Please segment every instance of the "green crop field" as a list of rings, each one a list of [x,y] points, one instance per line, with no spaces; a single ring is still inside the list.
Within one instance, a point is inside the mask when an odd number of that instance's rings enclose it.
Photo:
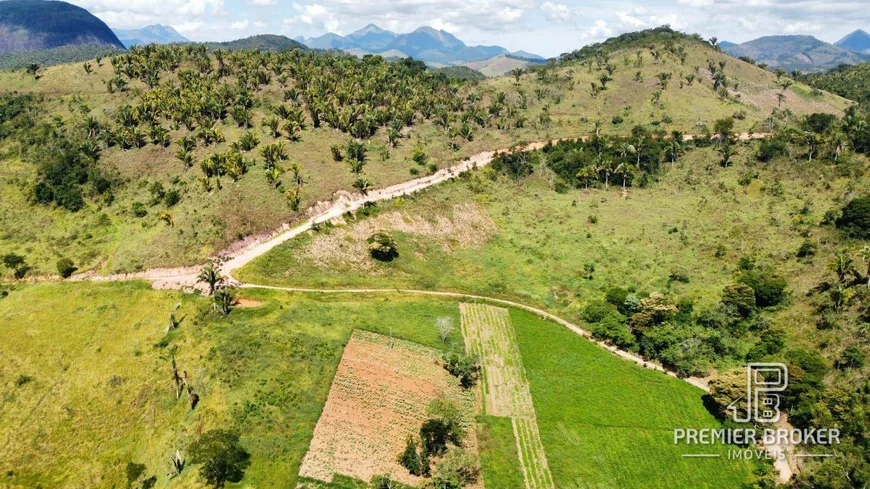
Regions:
[[[588,488],[609,487],[632,488],[711,488],[738,487],[752,477],[753,467],[744,461],[727,460],[725,446],[687,448],[673,444],[673,428],[716,428],[720,423],[703,408],[702,390],[658,372],[646,369],[616,357],[570,332],[523,311],[512,310],[511,317],[530,382],[541,435],[556,485],[560,488]],[[717,453],[723,456],[717,459],[684,459],[682,453]]]
[[[482,415],[477,418],[477,434],[480,453],[482,473],[487,487],[521,488],[525,485],[517,451],[517,447],[510,418],[489,416]]]

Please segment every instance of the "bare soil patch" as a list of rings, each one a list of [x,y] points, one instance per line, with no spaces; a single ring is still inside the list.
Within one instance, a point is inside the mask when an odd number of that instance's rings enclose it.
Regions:
[[[427,418],[426,407],[435,399],[446,398],[461,407],[465,417],[466,433],[465,448],[477,454],[477,446],[473,421],[474,399],[473,392],[462,389],[455,378],[448,374],[440,364],[440,355],[436,350],[416,344],[362,331],[355,331],[344,351],[322,414],[315,428],[313,438],[300,470],[300,476],[330,482],[336,473],[366,481],[379,474],[390,474],[394,480],[414,486],[419,486],[424,479],[410,475],[397,461],[397,457],[404,448],[408,435],[416,433]]]

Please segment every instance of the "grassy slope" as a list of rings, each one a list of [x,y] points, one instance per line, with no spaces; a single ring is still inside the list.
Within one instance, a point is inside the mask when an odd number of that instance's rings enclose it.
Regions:
[[[17,487],[121,487],[125,481],[124,466],[129,459],[146,465],[159,479],[158,487],[165,487],[169,459],[176,449],[184,449],[200,431],[216,427],[240,429],[243,443],[253,456],[245,481],[248,487],[292,487],[326,397],[344,346],[354,328],[367,329],[444,349],[432,324],[436,316],[459,316],[456,303],[424,302],[398,297],[390,300],[341,297],[318,299],[251,291],[247,296],[267,302],[258,309],[236,309],[228,320],[199,317],[199,308],[210,309],[205,298],[152,290],[144,284],[129,283],[108,285],[44,285],[20,287],[0,302],[0,354],[5,359],[0,369],[0,486]],[[177,345],[179,369],[188,371],[202,402],[192,414],[183,400],[175,402],[167,349]],[[179,315],[185,319],[166,348],[154,346],[161,340],[169,312],[177,300],[184,303]],[[197,487],[195,471],[188,469],[171,487]],[[17,387],[19,375],[31,376],[33,380]],[[457,332],[452,341],[462,343]]]
[[[753,467],[744,461],[732,461],[725,458],[726,446],[687,448],[673,445],[673,429],[678,428],[716,428],[720,423],[702,407],[702,391],[688,384],[629,363],[580,338],[571,332],[523,311],[511,310],[511,319],[516,329],[524,364],[528,374],[542,438],[556,486],[563,489],[609,487],[632,488],[736,488],[750,477]],[[720,453],[724,457],[716,459],[684,459],[682,453]]]
[[[794,305],[775,313],[774,321],[802,343],[826,343],[835,355],[845,347],[846,338],[831,331],[816,331],[805,292],[830,276],[824,267],[836,250],[838,239],[826,228],[816,227],[827,210],[841,206],[847,197],[868,192],[870,181],[866,176],[854,177],[853,171],[863,174],[864,160],[838,166],[785,160],[768,165],[753,163],[754,146],[743,145],[733,167],[719,168],[713,149],[696,149],[663,173],[661,181],[646,189],[630,189],[627,199],[618,190],[571,190],[562,195],[551,190],[546,172],[518,183],[501,180],[493,183],[483,176],[447,184],[415,197],[384,205],[384,212],[395,209],[432,220],[451,216],[457,203],[480,202],[499,230],[482,246],[443,251],[443,241],[412,234],[396,233],[400,258],[388,264],[374,262],[370,270],[344,263],[340,256],[325,270],[303,256],[313,237],[306,237],[280,246],[235,274],[247,282],[320,287],[403,287],[461,291],[510,298],[545,307],[576,321],[585,302],[598,298],[611,286],[635,287],[639,292],[663,292],[696,299],[696,311],[719,300],[724,286],[732,281],[738,259],[745,255],[774,266],[788,280]],[[794,254],[805,238],[819,245],[819,256],[809,261],[797,261]],[[669,276],[674,269],[688,273],[689,284],[670,283]],[[746,172],[759,175],[747,187],[741,186],[737,180]],[[585,265],[595,266],[591,279],[583,277]],[[715,257],[719,244],[727,251],[723,257]],[[806,204],[810,214],[800,214]],[[590,215],[599,220],[592,225]]]
[[[77,214],[30,205],[24,192],[33,175],[33,166],[8,159],[0,163],[0,223],[5,231],[0,237],[0,251],[25,254],[36,272],[54,272],[54,263],[61,257],[71,257],[80,268],[108,272],[197,263],[241,237],[274,229],[280,224],[296,217],[279,193],[267,186],[261,167],[254,167],[237,185],[227,181],[222,191],[206,194],[196,180],[202,174],[197,167],[185,173],[174,156],[175,146],[167,151],[150,145],[140,150],[122,151],[116,148],[105,152],[103,161],[127,181],[110,207],[93,204]],[[690,43],[685,67],[671,57],[656,66],[647,51],[641,71],[646,81],[640,84],[633,81],[636,68],[623,65],[621,54],[612,59],[618,68],[608,90],[595,99],[589,94],[589,82],[598,78],[598,73],[575,64],[555,69],[561,82],[543,85],[532,75],[525,75],[520,88],[530,97],[527,128],[503,132],[496,129],[476,130],[475,139],[455,153],[447,149],[443,132],[429,124],[418,125],[385,162],[379,155],[384,138],[381,133],[371,140],[367,175],[378,187],[408,179],[413,147],[418,143],[425,145],[430,161],[442,167],[477,152],[505,147],[515,142],[587,134],[599,119],[606,133],[627,133],[634,124],[649,124],[670,115],[674,122],[658,127],[692,132],[699,121],[711,124],[717,118],[730,116],[739,110],[747,111],[747,118],[737,123],[738,130],[746,130],[764,119],[776,104],[774,75],[710,49]],[[59,115],[70,125],[83,118],[78,108],[71,102],[74,96],[90,107],[90,115],[104,121],[111,120],[119,106],[136,101],[133,93],[109,95],[103,83],[112,73],[107,61],[88,77],[79,63],[47,68],[38,82],[21,72],[0,72],[2,90],[46,94],[44,105],[48,114]],[[330,198],[336,190],[349,188],[353,179],[344,164],[333,163],[328,146],[348,140],[346,136],[329,129],[307,129],[300,142],[287,145],[292,159],[304,165],[308,184],[304,190],[302,207]],[[712,92],[709,81],[680,89],[678,75],[691,72],[696,65],[705,67],[707,58],[728,60],[727,75],[740,79],[745,104],[720,101]],[[148,185],[154,181],[181,190],[183,202],[171,210],[176,226],[170,227],[156,220],[164,206],[153,206],[145,218],[135,218],[129,210],[134,202],[149,202]],[[844,99],[826,94],[815,96],[799,84],[789,91],[784,107],[799,113],[842,110],[848,104]],[[487,101],[498,91],[506,92],[509,103],[518,105],[519,95],[511,77],[483,81],[480,90]],[[663,95],[661,108],[653,107],[649,96],[656,90],[655,75],[661,71],[674,72],[674,79]],[[231,121],[221,129],[227,137],[227,144],[197,151],[197,161],[214,151],[222,151],[242,134]],[[535,124],[544,104],[550,104],[554,120],[549,128]],[[263,145],[273,141],[258,127],[265,113],[259,108],[254,119]],[[265,99],[276,100],[280,92],[276,82],[265,91]],[[619,127],[609,124],[615,114],[626,120]],[[541,100],[534,95],[538,87],[549,93]],[[564,80],[569,77],[576,82],[572,91]],[[146,86],[135,80],[131,85],[143,91]]]

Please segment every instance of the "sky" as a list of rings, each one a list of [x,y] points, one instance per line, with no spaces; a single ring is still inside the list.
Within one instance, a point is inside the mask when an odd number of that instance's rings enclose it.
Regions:
[[[499,45],[514,51],[523,50],[550,57],[623,33],[666,24],[679,30],[738,43],[766,35],[787,34],[808,34],[831,43],[859,28],[870,32],[870,8],[867,1],[825,0],[653,0],[645,1],[519,0],[146,0],[68,0],[89,10],[114,28],[136,28],[157,23],[171,25],[187,38],[197,41],[225,41],[257,34],[281,34],[294,38],[298,36],[311,37],[330,32],[346,35],[371,23],[396,32],[408,32],[425,25],[448,31],[469,44]]]

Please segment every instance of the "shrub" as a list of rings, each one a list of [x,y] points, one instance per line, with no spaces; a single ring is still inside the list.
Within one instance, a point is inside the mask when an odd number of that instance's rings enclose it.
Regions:
[[[623,117],[622,117],[618,115],[613,117],[611,122],[612,122],[613,125],[619,125],[623,123],[624,121]]]
[[[406,441],[406,446],[404,450],[398,457],[398,463],[407,469],[412,475],[419,476],[423,476],[429,473],[429,466],[428,459],[419,452],[418,448],[418,444],[413,435],[409,435]]]
[[[837,228],[842,230],[847,235],[864,239],[870,238],[870,197],[859,197],[851,201],[843,208],[840,216],[836,219],[835,224]]]
[[[377,260],[389,262],[399,256],[397,245],[390,233],[385,231],[379,231],[369,237],[368,242],[370,255]]]
[[[436,473],[438,478],[457,484],[460,487],[473,484],[478,480],[480,475],[479,462],[476,456],[466,450],[456,448],[448,451],[446,455],[436,464]]]
[[[848,346],[845,350],[841,358],[836,363],[837,368],[843,370],[851,368],[861,369],[865,364],[866,356],[860,348],[856,346]]]
[[[609,303],[619,308],[623,306],[628,295],[628,291],[621,287],[612,287],[607,290],[605,296],[605,300]]]
[[[146,216],[148,212],[146,207],[143,203],[139,202],[134,202],[131,207],[131,211],[134,216],[138,218],[141,218]]]
[[[761,308],[772,307],[778,305],[785,299],[787,283],[784,279],[768,270],[755,269],[743,272],[740,278],[740,282],[754,289],[756,305]]]
[[[420,429],[420,435],[422,450],[424,456],[440,456],[446,452],[448,442],[458,446],[460,442],[459,437],[455,430],[456,426],[445,419],[428,419]]]
[[[625,317],[618,313],[614,312],[604,317],[601,321],[593,324],[591,331],[594,337],[623,349],[632,349],[636,347],[636,339],[625,324]]]
[[[33,380],[32,377],[22,374],[20,374],[16,379],[15,383],[16,387],[21,387],[29,383]]]
[[[144,473],[147,467],[143,464],[138,464],[131,461],[126,464],[126,471],[127,483],[128,487],[131,487],[133,483],[137,481]]]
[[[167,191],[164,197],[164,202],[167,207],[173,207],[179,202],[181,198],[180,194],[178,190],[173,188]]]
[[[592,301],[585,306],[582,312],[583,319],[588,323],[596,323],[600,321],[609,314],[613,312],[617,312],[617,307],[607,301]]]
[[[214,429],[205,433],[195,442],[191,446],[189,450],[192,463],[201,464],[200,472],[208,484],[216,488],[222,488],[226,482],[238,482],[242,480],[245,471],[250,464],[250,456],[239,443],[239,436],[234,433],[220,429]]]
[[[817,250],[817,246],[813,243],[809,241],[804,241],[799,248],[796,254],[797,258],[806,258],[811,257],[815,255]]]
[[[760,143],[757,155],[757,159],[762,162],[768,162],[776,157],[782,156],[786,154],[787,148],[785,141],[777,137],[765,140]]]
[[[465,388],[470,388],[475,384],[480,368],[477,357],[454,352],[444,355],[445,368],[450,374],[458,378],[461,385]]]
[[[744,317],[748,316],[756,309],[756,299],[755,292],[752,287],[742,283],[727,285],[724,289],[722,295],[722,303],[728,306],[732,306]]]
[[[690,279],[687,272],[683,270],[672,270],[669,276],[669,281],[672,282],[689,283]]]
[[[56,263],[57,270],[61,277],[66,278],[70,277],[77,269],[71,259],[67,258],[62,258]]]

